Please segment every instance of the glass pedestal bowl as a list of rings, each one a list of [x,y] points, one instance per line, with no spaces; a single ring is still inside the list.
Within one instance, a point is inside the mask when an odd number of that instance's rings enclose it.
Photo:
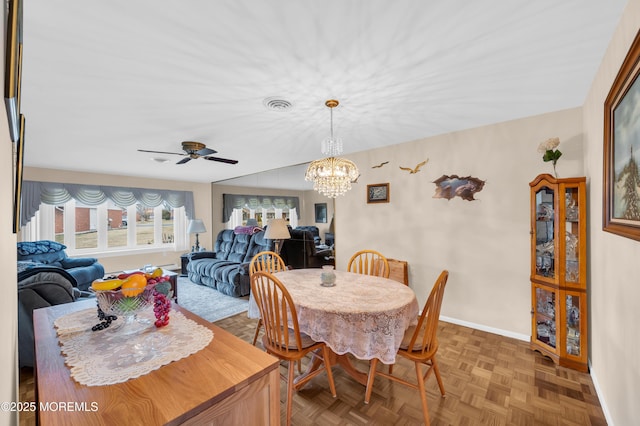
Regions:
[[[138,295],[130,296],[133,289],[100,291],[95,290],[98,305],[105,315],[114,315],[118,318],[111,323],[111,327],[120,334],[131,334],[140,332],[153,325],[153,321],[149,318],[143,318],[138,315],[146,311],[152,312],[154,297],[153,292],[155,284],[151,285],[147,285]]]

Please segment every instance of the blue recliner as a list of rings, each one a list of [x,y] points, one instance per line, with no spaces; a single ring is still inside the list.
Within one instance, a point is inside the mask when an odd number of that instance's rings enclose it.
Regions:
[[[75,279],[78,290],[87,291],[94,280],[104,276],[104,267],[98,262],[96,258],[69,258],[65,252],[66,246],[54,241],[42,240],[33,242],[21,242],[17,243],[18,273],[22,270],[44,266],[49,267],[57,267],[63,269]]]
[[[264,238],[264,231],[260,230],[252,234],[236,233],[232,230],[223,230],[217,236],[214,252],[199,252],[190,254],[190,261],[187,266],[188,278],[195,283],[213,288],[224,294],[236,297],[245,296],[250,293],[249,264],[254,255],[261,251],[273,250],[273,241]]]
[[[24,270],[18,273],[18,325],[19,363],[20,367],[34,367],[34,345],[33,312],[36,309],[73,302],[80,296],[78,290],[75,286],[75,279],[62,268],[56,267],[41,266]]]

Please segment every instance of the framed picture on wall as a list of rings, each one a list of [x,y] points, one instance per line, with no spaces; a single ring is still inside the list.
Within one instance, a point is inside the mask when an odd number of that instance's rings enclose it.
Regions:
[[[22,32],[22,0],[8,0],[8,11],[6,24],[5,49],[5,79],[4,94],[10,137],[13,142],[18,142],[20,131],[20,100],[21,78]]]
[[[389,203],[389,183],[381,183],[379,184],[373,184],[367,185],[367,203]]]
[[[315,222],[318,223],[327,223],[327,204],[325,203],[316,203],[315,206]]]
[[[640,32],[638,32],[605,101],[603,164],[603,230],[632,239],[640,240],[640,184],[640,120],[640,113],[637,107],[640,100],[640,82],[637,78],[640,74]]]
[[[24,152],[25,128],[25,117],[21,113],[20,118],[20,129],[19,138],[15,145],[16,149],[15,156],[14,173],[14,198],[13,221],[13,232],[16,233],[20,231],[21,223],[21,199],[23,176]]]

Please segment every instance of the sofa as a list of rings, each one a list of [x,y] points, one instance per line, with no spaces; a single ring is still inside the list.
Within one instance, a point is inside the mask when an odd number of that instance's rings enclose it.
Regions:
[[[187,276],[194,283],[207,286],[217,290],[224,294],[235,297],[247,296],[250,292],[249,264],[253,257],[259,252],[273,249],[273,241],[264,238],[265,232],[261,228],[253,227],[249,229],[243,227],[232,230],[224,230],[219,232],[216,239],[213,252],[197,252],[189,254],[189,262],[187,266]]]
[[[17,242],[17,249],[18,272],[35,267],[55,267],[63,269],[73,277],[77,288],[82,291],[87,291],[94,280],[104,276],[104,267],[98,262],[96,258],[69,258],[65,252],[66,246],[54,241],[42,240],[33,242]]]
[[[311,231],[298,227],[294,229],[290,229],[291,238],[284,240],[280,254],[287,266],[293,269],[310,268],[319,268],[325,265],[334,265],[335,261],[332,249],[327,249],[319,250],[316,246],[314,236]]]
[[[18,273],[18,331],[19,363],[20,367],[34,367],[34,344],[33,311],[40,308],[73,302],[78,298],[80,293],[75,280],[64,268],[43,266],[26,269]]]

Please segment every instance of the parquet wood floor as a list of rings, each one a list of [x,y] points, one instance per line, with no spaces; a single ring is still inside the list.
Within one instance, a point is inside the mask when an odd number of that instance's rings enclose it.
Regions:
[[[447,396],[441,397],[434,376],[426,382],[431,425],[502,425],[605,426],[606,421],[589,374],[555,366],[552,361],[529,349],[528,343],[440,321],[438,360]],[[421,406],[417,391],[380,377],[376,379],[370,405],[363,404],[365,388],[345,374],[338,366],[333,371],[338,395],[335,399],[331,396],[325,374],[321,374],[294,395],[292,421],[294,425],[422,425]],[[252,341],[256,323],[243,313],[217,322],[222,327],[248,342]],[[20,395],[22,401],[33,401],[33,374],[24,368],[21,372]],[[394,373],[415,381],[414,366],[402,358],[394,367]],[[286,386],[281,386],[281,410],[283,420],[286,398]],[[20,425],[30,426],[35,424],[34,417],[21,416]],[[353,360],[362,371],[368,370],[368,362]]]

